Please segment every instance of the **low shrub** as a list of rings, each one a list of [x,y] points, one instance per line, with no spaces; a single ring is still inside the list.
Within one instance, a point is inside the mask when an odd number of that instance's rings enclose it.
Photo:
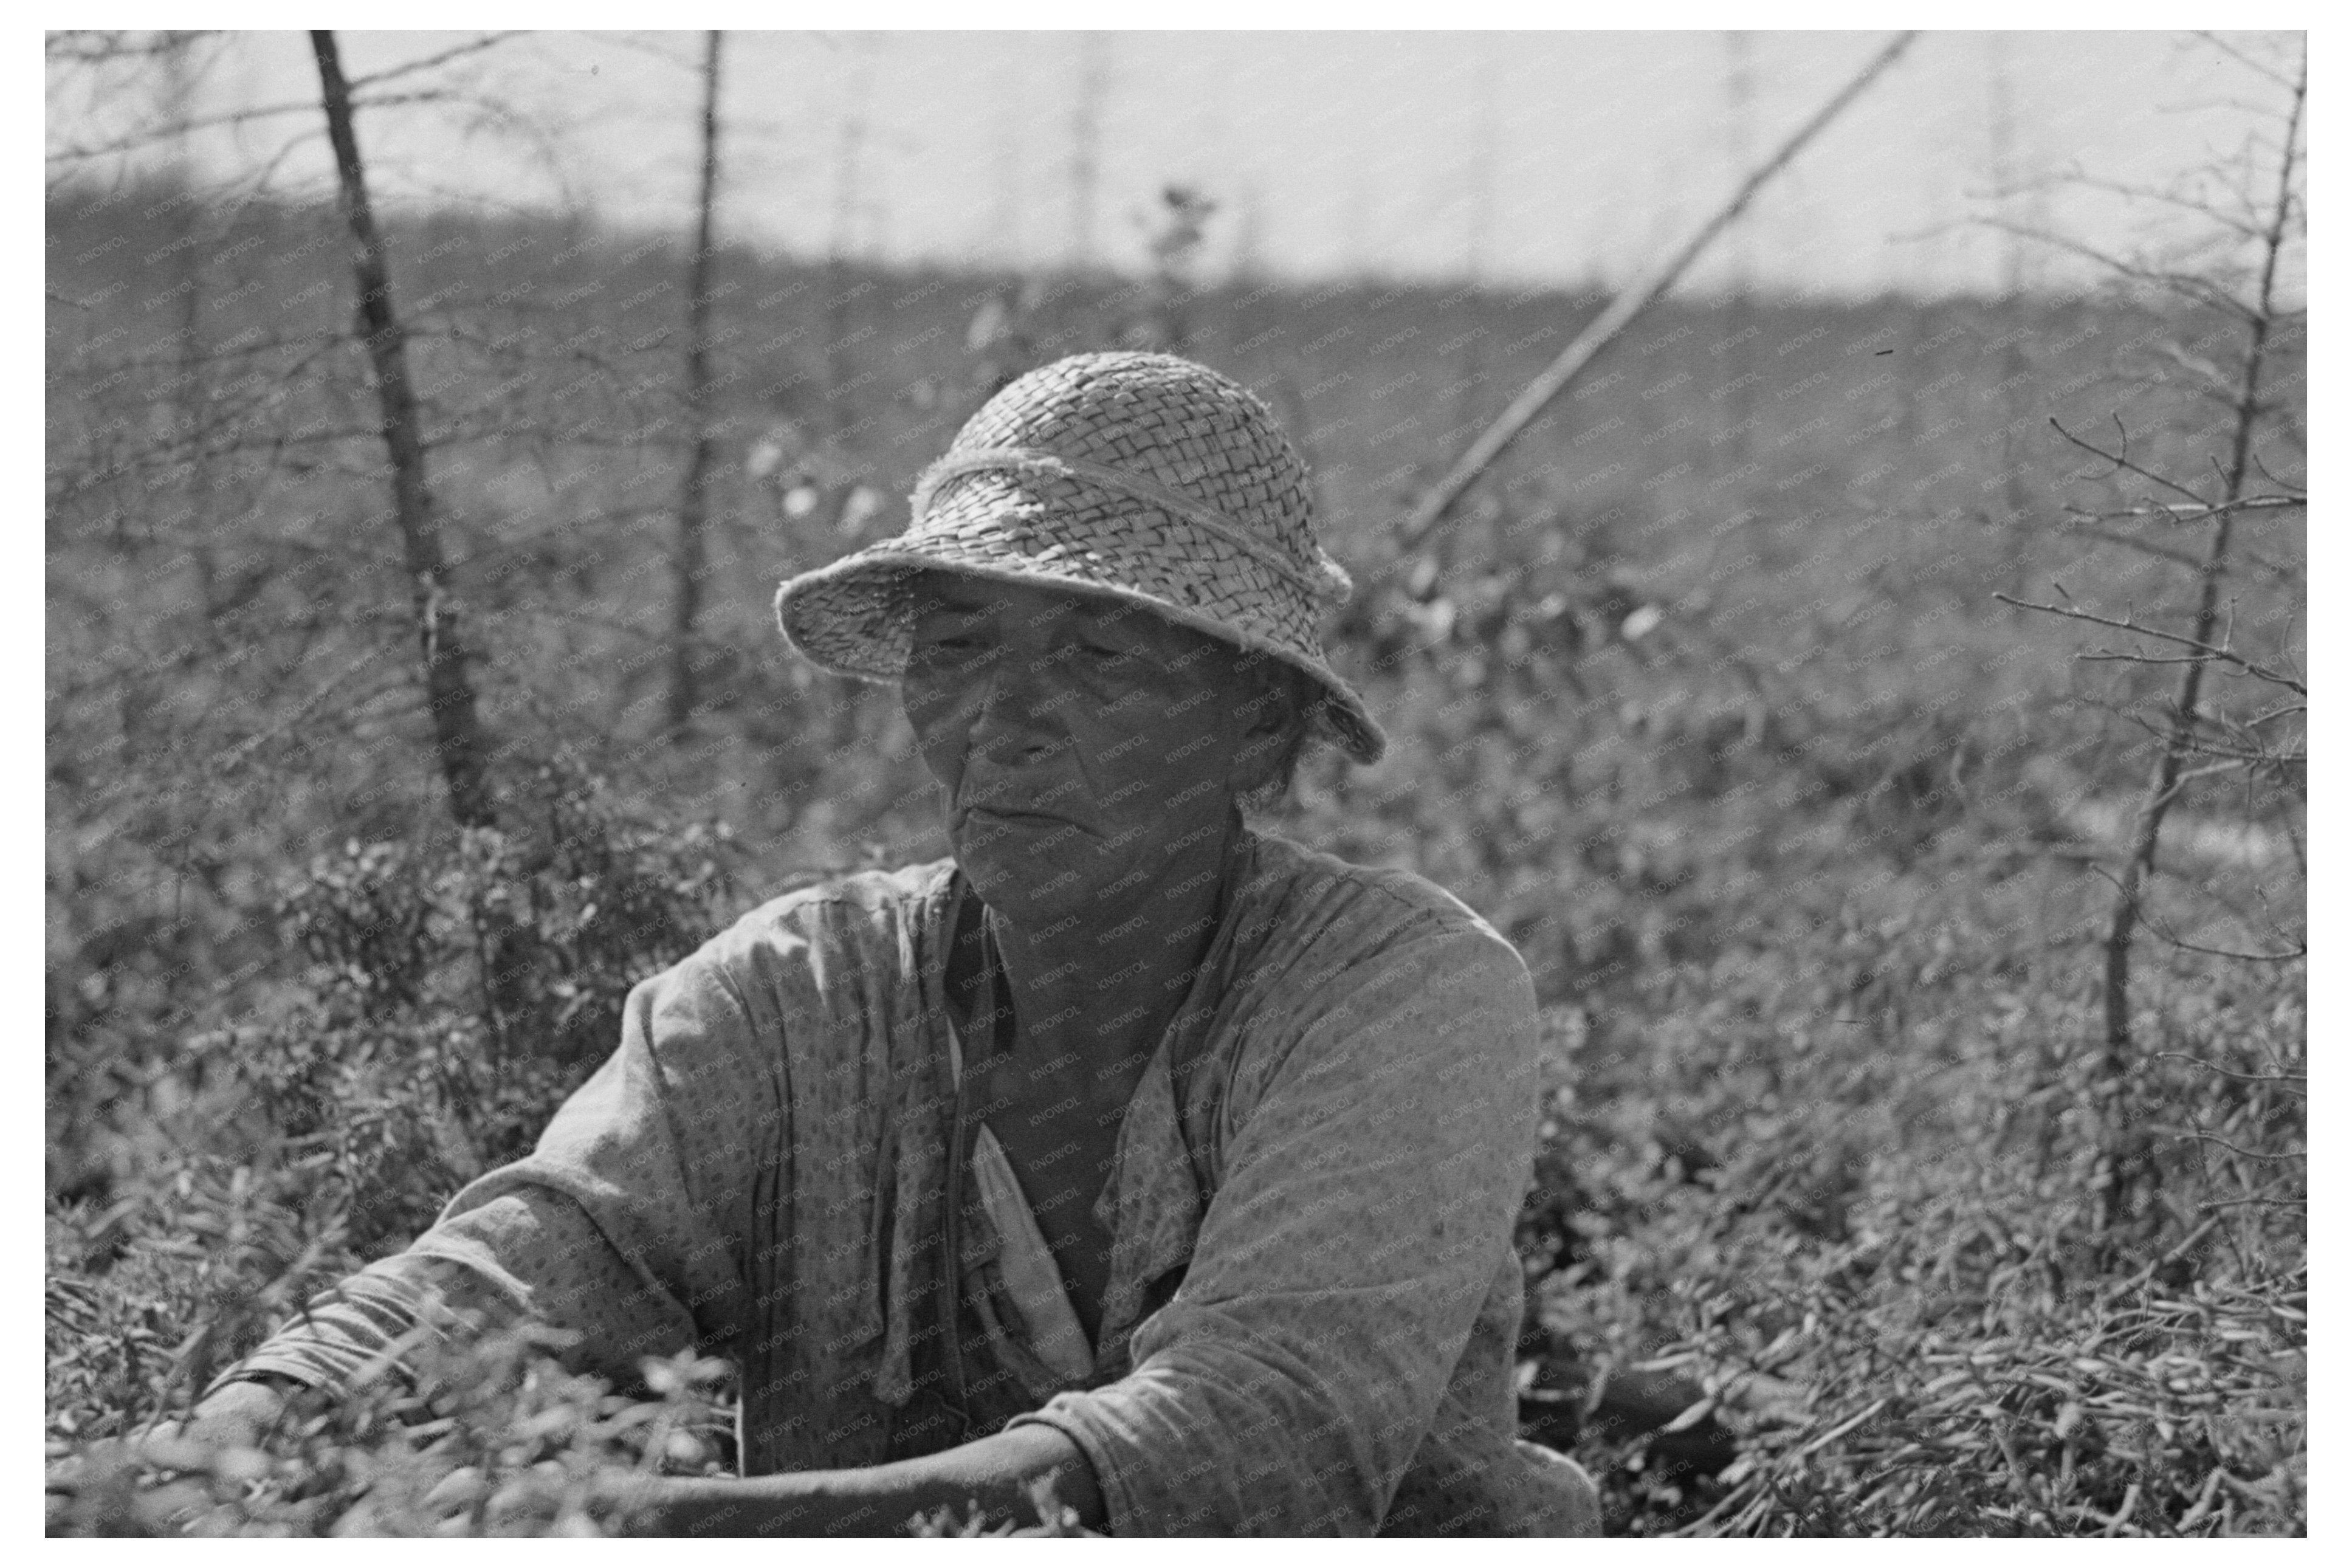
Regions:
[[[1631,1431],[1586,1423],[1573,1450],[1604,1482],[1612,1532],[1817,1536],[2300,1534],[2306,1526],[2307,1417],[2300,974],[2177,974],[2146,1019],[2150,1058],[2119,1109],[2097,1105],[2087,1073],[2098,1017],[2087,987],[2062,983],[2066,953],[1934,968],[1938,947],[1994,956],[2003,941],[1922,893],[1918,918],[1877,945],[1877,991],[1864,1000],[1815,952],[1754,952],[1641,989],[1615,1017],[1554,1015],[1555,1052],[1575,1069],[1574,1093],[1559,1092],[1522,1233],[1553,1350],[1530,1376],[1597,1409],[1612,1375],[1678,1379],[1689,1403]],[[2144,1126],[2156,1153],[2131,1224],[2097,1226],[2101,1115]],[[1705,1426],[1728,1429],[1737,1447],[1698,1464],[1681,1436]]]

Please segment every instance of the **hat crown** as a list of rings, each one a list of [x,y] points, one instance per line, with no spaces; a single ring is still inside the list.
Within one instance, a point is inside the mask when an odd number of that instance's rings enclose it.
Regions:
[[[1311,569],[1318,559],[1307,467],[1262,401],[1242,385],[1196,363],[1167,354],[1119,352],[1075,355],[1030,371],[1003,387],[967,421],[948,450],[949,458],[983,450],[1023,449],[1112,468],[1166,488],[1278,544],[1303,567]]]

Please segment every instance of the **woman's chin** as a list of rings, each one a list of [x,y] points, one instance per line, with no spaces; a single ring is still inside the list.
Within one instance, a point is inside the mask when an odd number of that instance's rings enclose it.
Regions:
[[[1045,847],[1008,838],[956,846],[957,863],[981,900],[1000,916],[1027,930],[1038,930],[1072,916],[1084,914],[1091,888],[1078,863],[1084,852],[1072,844]]]

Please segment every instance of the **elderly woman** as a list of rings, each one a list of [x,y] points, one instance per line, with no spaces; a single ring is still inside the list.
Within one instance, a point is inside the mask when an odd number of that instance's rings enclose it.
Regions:
[[[1348,584],[1313,536],[1306,470],[1260,401],[1218,374],[1167,355],[1108,353],[1063,359],[1007,385],[920,481],[907,532],[783,584],[776,608],[790,644],[828,670],[897,683],[922,759],[942,788],[952,860],[852,877],[773,900],[630,996],[620,1049],[556,1115],[532,1155],[472,1183],[409,1250],[348,1280],[226,1376],[205,1418],[267,1419],[289,1383],[337,1386],[416,1321],[427,1292],[575,1331],[579,1363],[625,1378],[642,1357],[695,1344],[730,1357],[741,1373],[740,1479],[660,1480],[646,1501],[661,1528],[734,1533],[884,1531],[943,1503],[1027,1519],[1040,1478],[1092,1528],[1116,1533],[1593,1533],[1591,1486],[1572,1463],[1515,1439],[1512,1355],[1523,1293],[1511,1228],[1529,1171],[1537,1102],[1532,986],[1515,951],[1464,904],[1411,873],[1356,867],[1245,827],[1241,805],[1279,795],[1310,741],[1375,761],[1381,731],[1321,655],[1315,617]]]

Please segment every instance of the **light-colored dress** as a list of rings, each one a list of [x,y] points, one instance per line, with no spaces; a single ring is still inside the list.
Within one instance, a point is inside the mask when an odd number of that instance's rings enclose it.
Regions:
[[[1593,1533],[1591,1483],[1567,1461],[1517,1441],[1512,1375],[1523,1279],[1510,1237],[1532,1163],[1538,1110],[1533,990],[1517,953],[1465,905],[1412,874],[1356,867],[1265,834],[1241,845],[1210,952],[1131,1099],[1095,1215],[1113,1240],[1097,1343],[1089,1346],[1069,1307],[1007,1163],[979,1158],[949,1218],[958,1050],[944,994],[945,947],[969,889],[951,862],[851,877],[771,901],[629,996],[620,1049],[559,1111],[531,1155],[469,1184],[410,1249],[345,1281],[234,1371],[341,1385],[415,1322],[425,1284],[493,1315],[528,1312],[581,1333],[576,1361],[625,1377],[642,1357],[698,1344],[740,1369],[743,1473],[866,1465],[937,1450],[1014,1423],[1043,1422],[1066,1434],[1092,1463],[1115,1534]]]

